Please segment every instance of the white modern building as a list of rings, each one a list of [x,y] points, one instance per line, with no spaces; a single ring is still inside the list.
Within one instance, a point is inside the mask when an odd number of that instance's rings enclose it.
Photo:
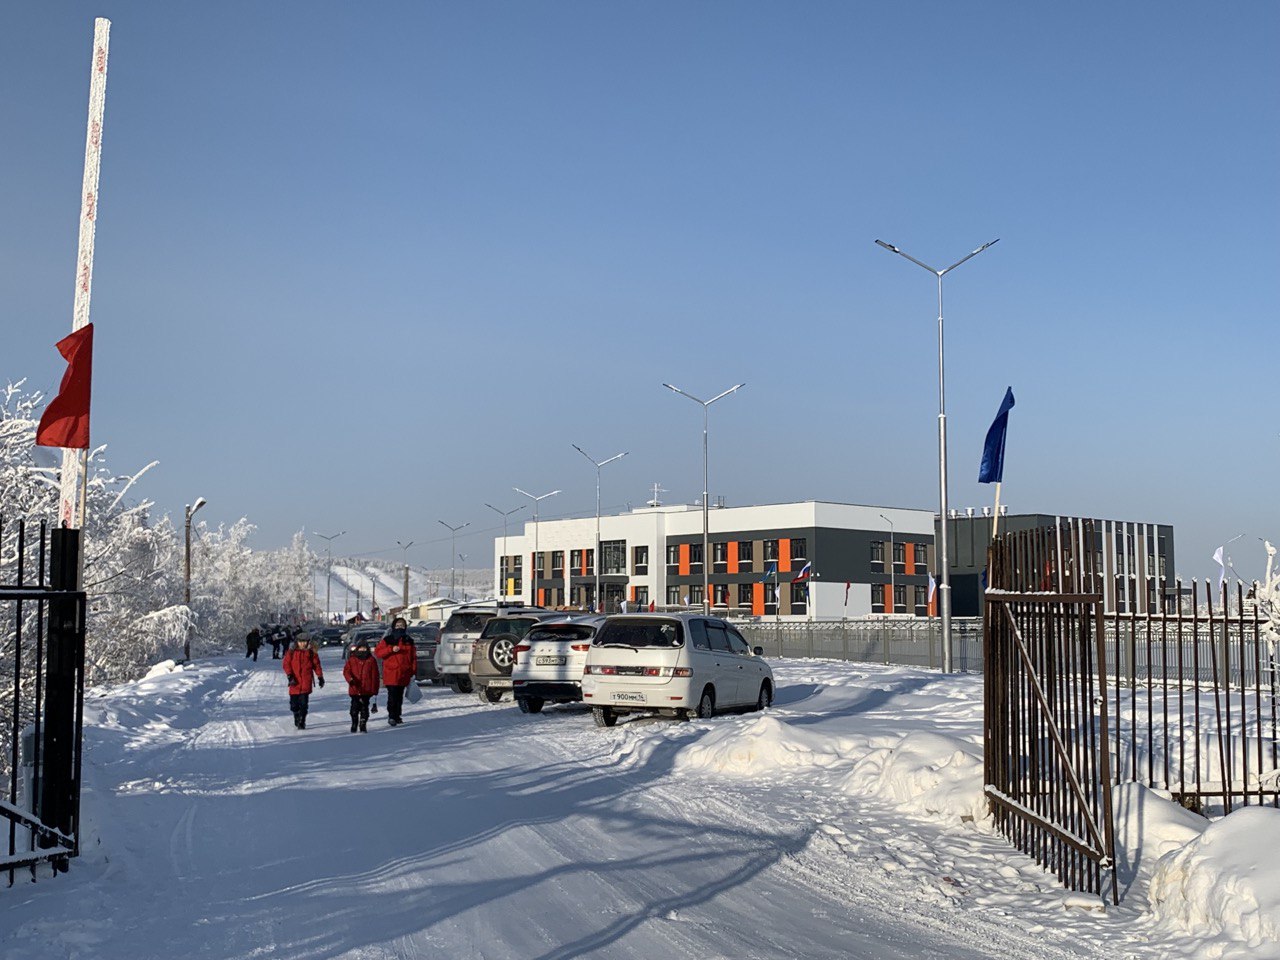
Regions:
[[[928,575],[934,564],[934,511],[814,501],[788,503],[710,509],[710,597],[715,608],[736,614],[800,619],[856,617],[889,612],[918,616],[934,614]],[[703,601],[703,517],[701,505],[647,506],[600,519],[601,565],[599,580],[605,612],[645,608],[700,607]],[[519,532],[494,540],[495,590],[506,599],[548,606],[595,607],[596,518],[526,521]]]

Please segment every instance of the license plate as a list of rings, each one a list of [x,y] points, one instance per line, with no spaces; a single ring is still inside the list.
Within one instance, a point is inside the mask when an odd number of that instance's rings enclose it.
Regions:
[[[644,703],[648,700],[645,695],[641,693],[629,693],[617,692],[612,694],[612,700],[619,702],[625,702]]]
[[[512,687],[512,681],[509,679],[495,679],[488,682],[488,686],[496,688],[508,688]]]
[[[541,666],[564,665],[567,663],[567,657],[563,656],[537,656],[535,659],[535,665]]]

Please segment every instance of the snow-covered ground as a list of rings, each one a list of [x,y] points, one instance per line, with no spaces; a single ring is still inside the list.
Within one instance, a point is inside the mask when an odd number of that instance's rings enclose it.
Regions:
[[[313,577],[314,610],[326,610],[326,586],[328,590],[329,609],[336,614],[345,612],[350,617],[359,609],[368,617],[370,610],[369,596],[371,588],[375,594],[379,609],[385,611],[402,604],[404,591],[403,567],[386,561],[367,561],[334,558],[329,580],[329,569],[322,559]],[[494,588],[493,573],[488,569],[427,570],[411,567],[409,573],[409,599],[414,603],[449,594],[451,581],[455,583],[458,600],[492,596]]]
[[[1209,825],[1142,788],[1121,788],[1125,902],[1118,908],[1068,892],[990,829],[981,799],[980,678],[837,662],[779,661],[777,705],[769,712],[685,723],[638,720],[600,731],[583,709],[551,708],[535,717],[430,687],[400,728],[388,728],[377,713],[368,735],[350,735],[338,660],[324,652],[330,685],[314,694],[307,731],[293,730],[279,662],[215,659],[87,697],[84,851],[67,876],[0,887],[0,957],[45,958],[539,958],[862,958],[1280,957],[1280,811],[1254,808]]]

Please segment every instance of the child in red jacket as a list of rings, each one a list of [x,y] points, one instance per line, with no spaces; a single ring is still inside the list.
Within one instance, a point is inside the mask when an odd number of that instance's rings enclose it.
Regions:
[[[349,685],[351,725],[351,732],[367,732],[371,698],[377,695],[380,686],[378,664],[371,654],[367,641],[360,640],[355,645],[344,666],[343,675]]]
[[[289,683],[290,705],[296,729],[305,729],[305,722],[308,709],[309,696],[313,688],[313,675],[319,687],[323,687],[325,683],[318,654],[311,646],[309,636],[303,632],[297,636],[294,646],[283,655],[282,667]]]

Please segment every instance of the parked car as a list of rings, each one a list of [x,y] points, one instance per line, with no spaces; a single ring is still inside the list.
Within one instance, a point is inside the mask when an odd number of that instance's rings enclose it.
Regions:
[[[320,627],[310,634],[318,646],[334,646],[342,644],[344,632],[342,628],[338,627]]]
[[[582,677],[592,639],[606,618],[598,616],[587,616],[567,621],[547,621],[536,624],[514,648],[515,658],[511,673],[514,698],[523,713],[539,713],[546,703],[580,702],[582,698]]]
[[[620,716],[635,713],[707,718],[721,710],[745,707],[763,710],[772,704],[775,680],[760,647],[750,648],[736,628],[721,619],[692,614],[642,614],[609,617],[594,636],[582,679],[582,697],[592,705],[596,725],[611,728]]]
[[[526,609],[541,611],[541,608],[478,606],[459,606],[452,614],[442,629],[435,656],[435,667],[442,683],[447,684],[457,693],[470,693],[472,688],[469,672],[472,659],[472,648],[488,621],[501,614]]]
[[[473,645],[469,674],[470,685],[482,702],[498,703],[506,692],[513,690],[512,671],[516,656],[515,648],[526,636],[532,627],[545,621],[563,621],[573,615],[555,611],[526,609],[518,611],[502,611],[486,623],[479,637]]]
[[[372,649],[387,632],[387,626],[380,624],[363,625],[350,628],[343,637],[342,646],[342,659],[345,661],[352,651],[357,641],[364,640]]]
[[[440,639],[441,631],[439,623],[431,623],[422,625],[408,627],[408,634],[415,644],[417,655],[417,668],[416,679],[418,683],[429,682],[439,684],[441,680],[435,665],[435,655]]]

